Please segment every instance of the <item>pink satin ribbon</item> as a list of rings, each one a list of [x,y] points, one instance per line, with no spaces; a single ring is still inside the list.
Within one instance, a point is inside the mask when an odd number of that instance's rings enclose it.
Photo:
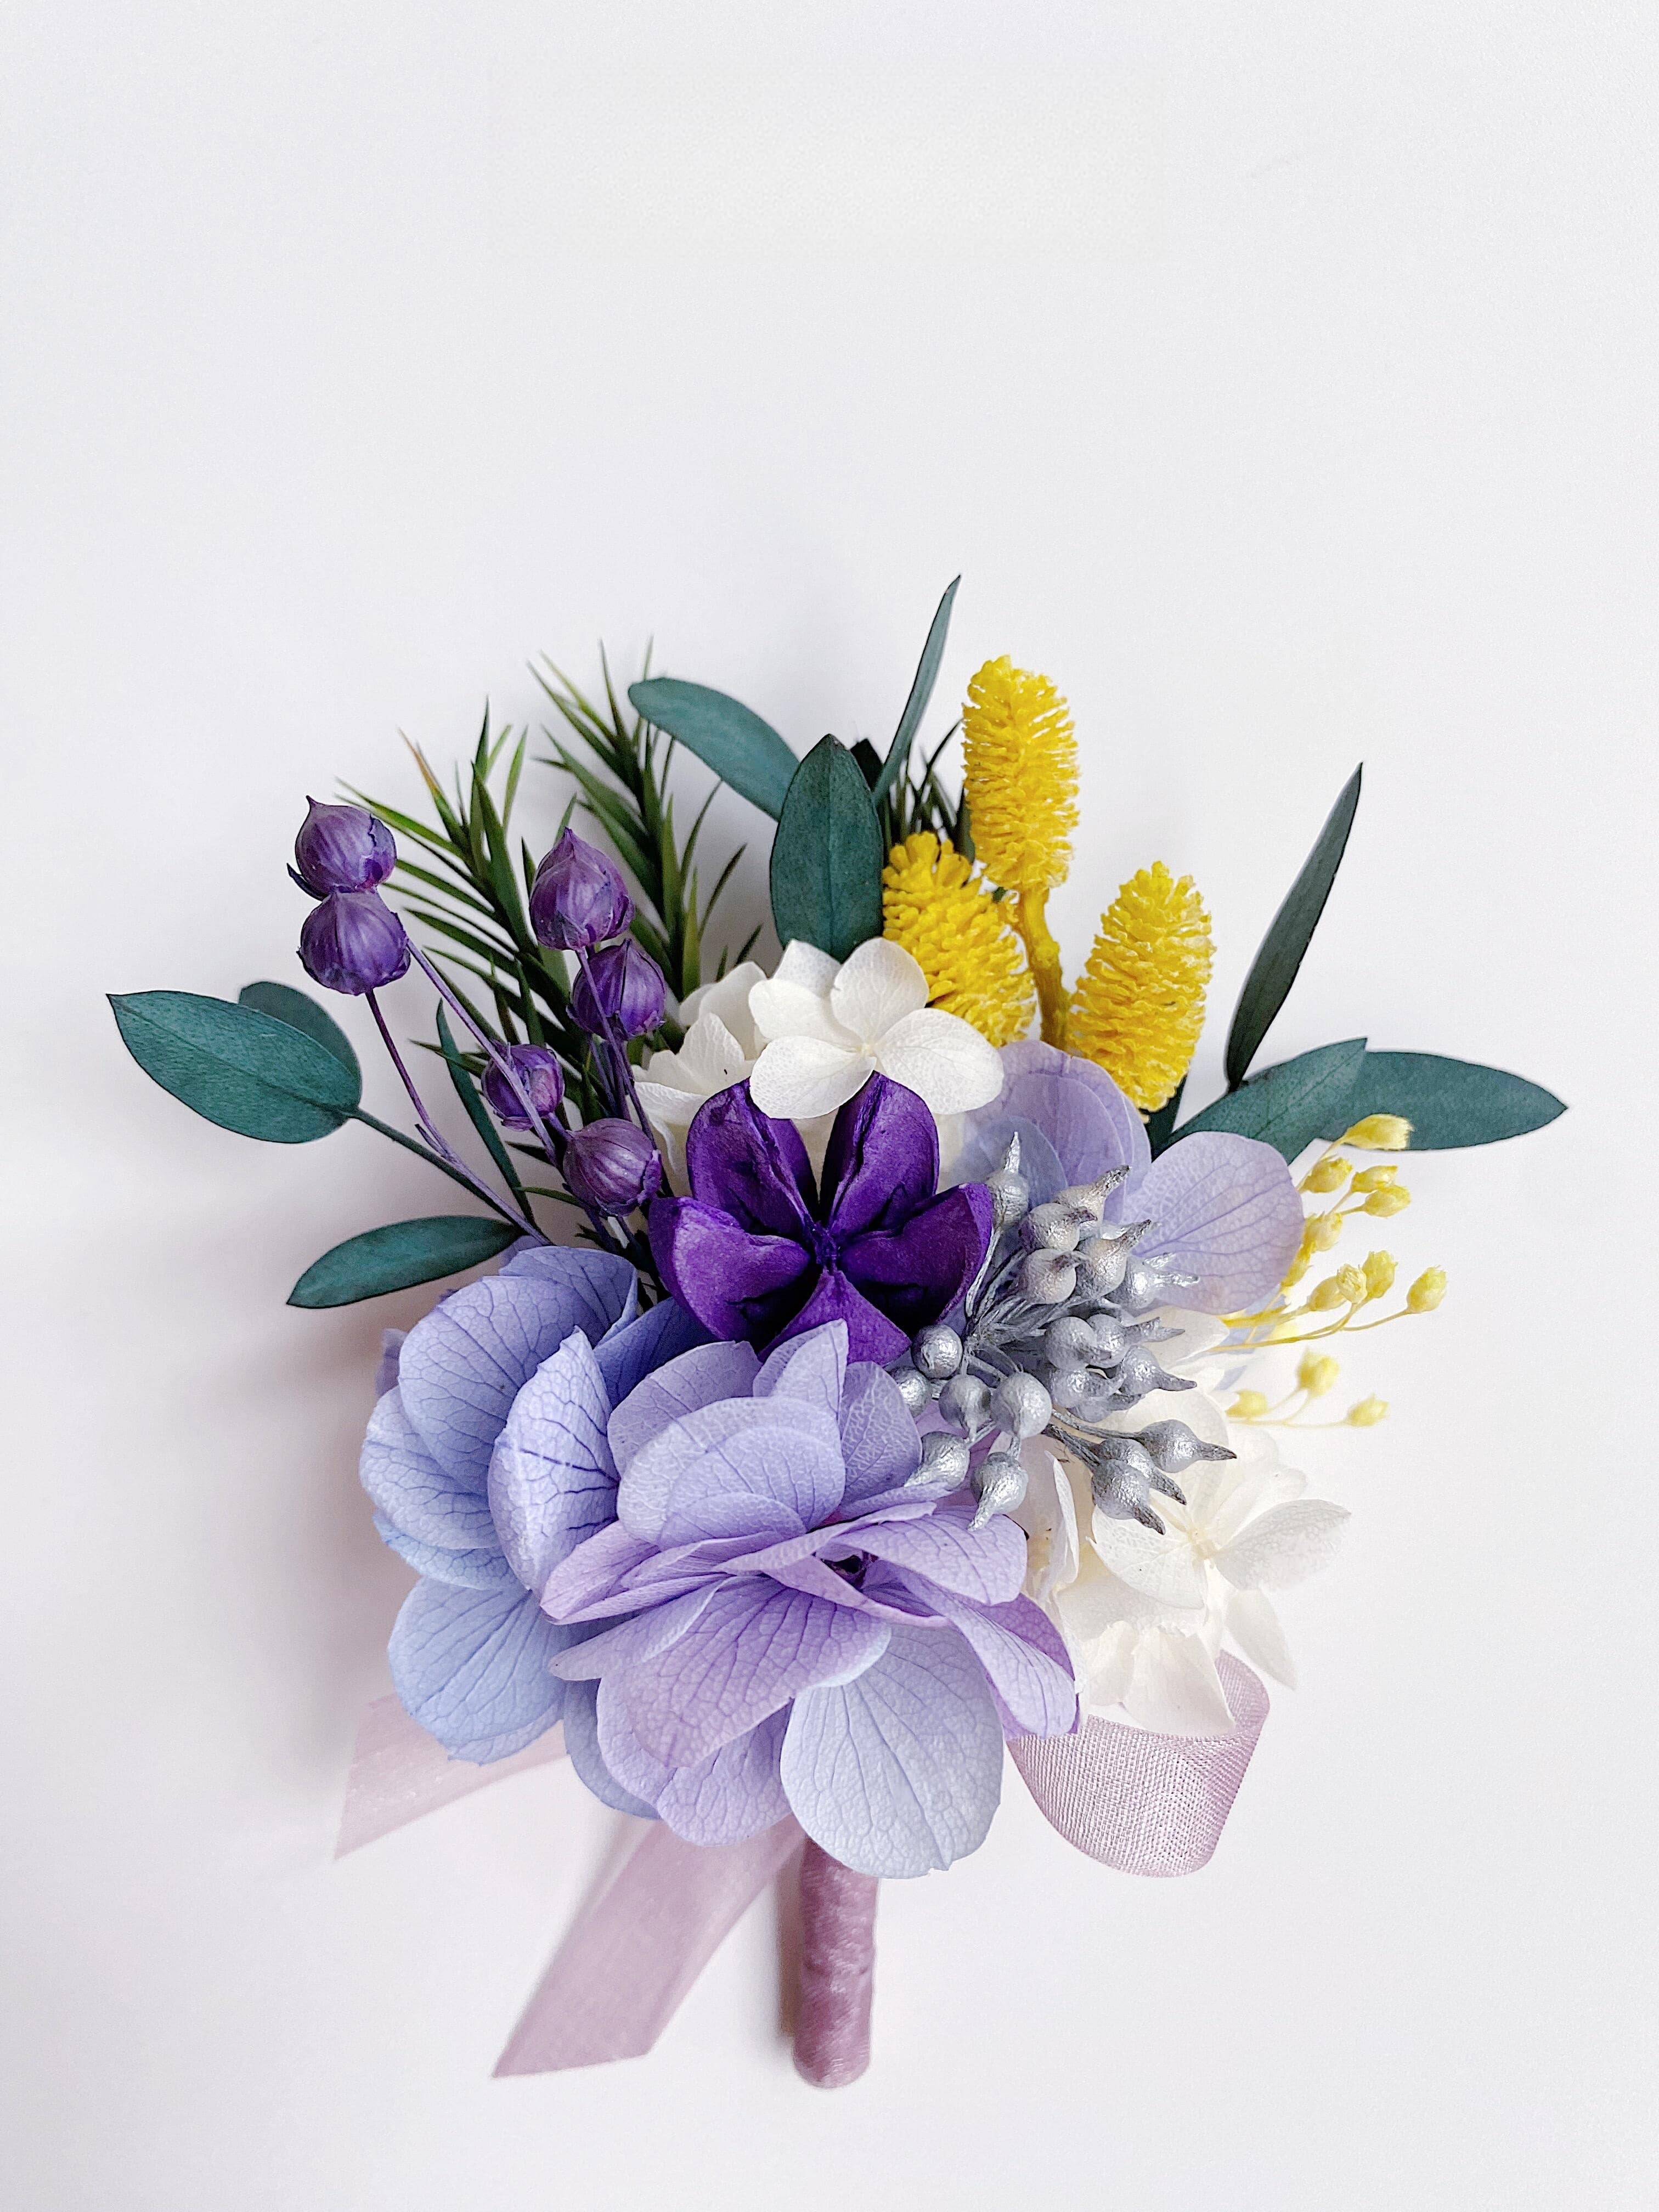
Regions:
[[[1176,1876],[1199,1871],[1212,1857],[1268,1714],[1266,1688],[1251,1669],[1224,1652],[1217,1664],[1236,1729],[1227,1735],[1197,1737],[1170,1736],[1091,1717],[1075,1736],[1021,1739],[1010,1745],[1011,1753],[1039,1808],[1054,1827],[1080,1852],[1117,1870],[1145,1876]]]
[[[522,2014],[495,2069],[497,2076],[562,2070],[647,2053],[735,1922],[803,1847],[802,1831],[788,1818],[742,1844],[708,1847],[688,1844],[661,1823],[652,1824],[613,1880],[577,1919]],[[1066,1841],[1092,1858],[1129,1874],[1167,1876],[1196,1872],[1212,1856],[1268,1713],[1267,1693],[1250,1668],[1224,1654],[1218,1663],[1236,1728],[1228,1736],[1177,1738],[1092,1718],[1073,1737],[1018,1739],[1009,1748],[1040,1809]],[[495,1782],[565,1755],[558,1729],[513,1758],[483,1767],[453,1759],[389,1697],[368,1706],[358,1737],[335,1855],[341,1856]],[[818,1901],[836,1910],[809,1914],[797,2044],[797,2062],[806,2078],[831,2087],[855,2079],[867,2063],[876,1881],[825,1862],[842,1881]]]

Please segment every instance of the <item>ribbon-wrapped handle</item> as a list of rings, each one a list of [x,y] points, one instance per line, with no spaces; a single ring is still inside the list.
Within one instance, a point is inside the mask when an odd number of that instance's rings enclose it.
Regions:
[[[808,1838],[800,1863],[801,1954],[793,2057],[798,2073],[814,2087],[837,2087],[848,2085],[866,2071],[870,2058],[878,1879],[845,1867]]]

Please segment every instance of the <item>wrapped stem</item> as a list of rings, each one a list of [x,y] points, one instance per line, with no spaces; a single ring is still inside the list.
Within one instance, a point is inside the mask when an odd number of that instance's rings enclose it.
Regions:
[[[815,2087],[835,2087],[849,2085],[864,2073],[869,2064],[878,1880],[850,1869],[807,1840],[800,1869],[801,1940],[800,1988],[794,2039],[794,2061],[799,2074]]]

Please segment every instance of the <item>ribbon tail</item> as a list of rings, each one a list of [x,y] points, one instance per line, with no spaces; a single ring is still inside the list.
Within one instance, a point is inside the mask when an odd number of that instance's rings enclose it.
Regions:
[[[1051,1738],[1022,1737],[1010,1745],[1011,1753],[1039,1808],[1056,1830],[1085,1855],[1120,1871],[1147,1876],[1175,1876],[1199,1871],[1212,1856],[1267,1717],[1269,1703],[1264,1685],[1250,1668],[1224,1652],[1218,1661],[1220,1679],[1236,1726],[1227,1735],[1190,1737],[1164,1735],[1093,1717],[1074,1735]]]
[[[708,1847],[688,1844],[659,1822],[651,1827],[616,1878],[572,1929],[527,2005],[495,2069],[497,2077],[561,2070],[643,2055],[650,2051],[722,1940],[801,1844],[801,1832],[793,1819],[787,1819],[743,1843]]]
[[[525,1749],[504,1759],[481,1765],[454,1759],[409,1715],[395,1695],[374,1700],[366,1709],[356,1741],[335,1852],[337,1859],[438,1808],[507,1778],[566,1755],[562,1729],[556,1726]]]

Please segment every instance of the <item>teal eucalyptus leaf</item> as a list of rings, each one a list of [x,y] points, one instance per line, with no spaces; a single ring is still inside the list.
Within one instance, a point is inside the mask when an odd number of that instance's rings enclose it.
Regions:
[[[1320,1133],[1334,1140],[1361,1118],[1380,1112],[1401,1115],[1413,1123],[1410,1150],[1453,1149],[1500,1141],[1546,1126],[1566,1110],[1564,1102],[1538,1085],[1498,1068],[1429,1054],[1366,1051],[1346,1105],[1328,1116]]]
[[[238,994],[238,1003],[284,1022],[315,1039],[354,1075],[360,1075],[360,1065],[354,1048],[343,1030],[322,1006],[305,993],[282,983],[261,980],[245,986]]]
[[[151,1079],[203,1117],[221,1126],[264,1141],[293,1144],[313,1141],[331,1133],[356,1110],[362,1092],[354,1054],[350,1066],[314,1036],[253,1006],[184,993],[159,991],[112,996],[110,1003],[126,1047]]]
[[[629,686],[629,702],[646,720],[676,738],[726,782],[768,814],[777,819],[798,764],[791,748],[775,729],[738,701],[708,687],[673,678],[648,678]]]
[[[343,1306],[457,1273],[489,1260],[518,1240],[520,1232],[513,1225],[485,1217],[450,1215],[413,1219],[369,1231],[334,1247],[313,1263],[297,1281],[287,1303],[298,1308],[318,1309]]]
[[[781,812],[771,855],[770,889],[775,923],[781,945],[797,938],[815,945],[837,960],[844,960],[858,945],[881,933],[883,847],[880,824],[872,793],[853,755],[834,738],[827,735],[807,756],[794,774]]]
[[[1288,1161],[1325,1134],[1331,1121],[1346,1129],[1353,1117],[1347,1106],[1365,1055],[1364,1039],[1355,1039],[1320,1048],[1263,1072],[1194,1115],[1175,1133],[1173,1142],[1200,1131],[1226,1131],[1270,1144]]]
[[[932,696],[945,645],[954,599],[961,580],[959,576],[948,586],[936,611],[897,730],[874,787],[874,796],[878,805],[885,798],[902,771]]]
[[[1225,1077],[1230,1090],[1236,1090],[1244,1080],[1251,1063],[1290,990],[1328,899],[1346,848],[1360,795],[1363,763],[1344,787],[1299,874],[1273,919],[1248,974],[1232,1020],[1225,1051]]]

